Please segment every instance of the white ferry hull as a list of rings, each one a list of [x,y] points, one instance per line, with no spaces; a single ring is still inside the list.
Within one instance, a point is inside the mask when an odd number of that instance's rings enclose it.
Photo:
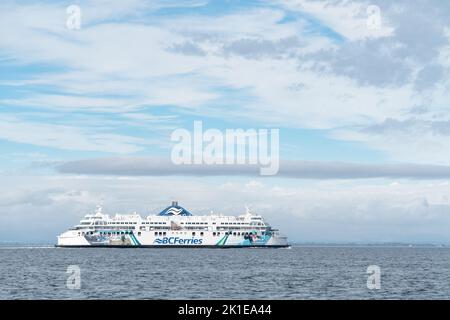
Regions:
[[[286,237],[277,235],[267,235],[251,238],[240,235],[226,234],[224,233],[213,235],[213,232],[205,232],[201,235],[192,236],[191,232],[179,231],[167,231],[165,235],[155,235],[155,232],[149,231],[136,233],[119,231],[101,233],[96,231],[92,234],[80,235],[75,231],[67,231],[58,237],[57,247],[141,247],[164,248],[193,248],[197,247],[204,248],[226,248],[249,247],[267,247],[276,248],[289,247]]]

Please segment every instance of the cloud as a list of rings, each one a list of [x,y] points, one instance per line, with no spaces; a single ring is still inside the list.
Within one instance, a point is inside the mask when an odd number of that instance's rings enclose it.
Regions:
[[[423,67],[419,72],[416,79],[415,84],[417,90],[423,90],[428,89],[432,87],[436,84],[437,84],[439,80],[441,80],[444,75],[444,69],[441,65],[435,64],[431,64]]]
[[[413,6],[404,6],[400,9],[396,8],[395,4],[384,3],[380,10],[382,14],[389,17],[395,29],[391,37],[360,39],[356,41],[349,41],[344,43],[335,51],[326,51],[318,58],[329,64],[335,73],[345,75],[357,80],[362,84],[380,86],[393,85],[397,86],[414,81],[417,91],[435,84],[441,77],[444,66],[438,62],[439,51],[448,43],[445,33],[445,23],[437,13],[423,3],[415,2]],[[430,23],[430,14],[435,17]]]
[[[361,127],[358,131],[354,132],[347,130],[341,130],[333,133],[337,138],[361,142],[373,149],[381,151],[388,155],[390,161],[401,162],[409,162],[413,160],[416,163],[428,164],[449,165],[450,153],[448,146],[450,142],[450,120],[445,114],[441,114],[440,117],[429,115],[428,109],[419,108],[422,118],[417,118],[417,113],[412,118],[409,111],[408,116],[400,119],[392,118],[388,118],[383,121],[366,126]]]
[[[371,29],[367,27],[367,23],[369,15],[367,8],[373,3],[366,1],[327,0],[282,0],[277,2],[291,10],[309,14],[315,19],[317,19],[324,24],[328,26],[344,37],[352,41],[370,38],[387,37],[393,35],[393,29],[388,19],[382,15],[380,27],[375,29]]]
[[[50,147],[64,150],[89,151],[93,151],[124,154],[136,152],[143,149],[145,145],[152,144],[152,140],[147,140],[131,136],[112,133],[108,129],[90,128],[79,128],[74,126],[44,123],[33,121],[24,121],[16,117],[8,116],[2,116],[0,119],[1,123],[0,130],[0,139],[25,144],[33,145],[43,147]]]
[[[7,23],[14,32],[6,34],[1,46],[8,55],[18,62],[50,63],[64,66],[64,70],[35,76],[22,84],[49,86],[60,91],[59,95],[40,95],[39,106],[56,107],[62,102],[54,97],[68,97],[67,103],[71,109],[95,110],[95,105],[119,112],[149,106],[168,105],[190,110],[198,116],[208,115],[233,119],[237,116],[261,123],[273,122],[284,126],[329,129],[346,126],[363,125],[389,117],[398,117],[404,109],[422,103],[414,91],[413,75],[417,68],[408,63],[410,57],[418,57],[424,48],[411,41],[405,31],[399,39],[397,33],[384,37],[350,37],[348,41],[337,42],[325,33],[320,33],[322,27],[303,17],[303,11],[318,7],[326,9],[332,21],[352,21],[348,30],[355,29],[353,24],[365,22],[365,2],[351,4],[343,1],[319,2],[304,1],[295,11],[299,15],[294,19],[286,20],[287,14],[283,6],[232,12],[215,16],[199,15],[156,16],[152,19],[131,19],[117,24],[114,19],[88,25],[75,33],[60,27],[60,8],[49,7],[50,22],[43,25],[31,18],[33,28],[23,28],[22,20],[35,15],[34,7],[23,6],[20,16],[12,14]],[[420,75],[417,85],[429,87],[435,80],[425,68]],[[241,94],[232,102],[240,106],[236,113],[225,103],[234,89]],[[108,95],[122,95],[115,103],[98,99],[98,91]],[[446,38],[433,34],[436,39],[429,43],[436,51]],[[392,24],[398,29],[407,30],[408,21],[396,20]],[[126,12],[138,12],[142,2],[131,3]],[[14,105],[30,103],[30,97],[14,99]],[[382,14],[390,17],[392,9],[386,5]],[[83,96],[83,101],[70,97],[73,93]],[[346,12],[353,16],[348,20],[340,16]],[[112,18],[117,14],[114,10],[108,13]],[[310,11],[312,15],[320,15],[320,11]],[[110,34],[115,34],[114,41],[110,41]],[[30,38],[26,43],[17,39]],[[89,11],[89,5],[84,4],[85,11]]]
[[[307,46],[307,42],[298,37],[287,37],[289,38],[284,38],[273,41],[262,39],[249,39],[243,38],[224,45],[222,53],[227,56],[233,54],[252,59],[257,59],[263,57],[270,57],[278,59],[289,58],[296,54],[296,53],[299,48],[303,48]]]
[[[170,51],[183,54],[185,55],[204,56],[206,55],[206,52],[199,46],[193,42],[191,41],[185,41],[181,43],[173,44],[169,49]]]
[[[362,132],[366,133],[391,135],[400,134],[411,135],[418,136],[430,133],[434,135],[450,136],[450,120],[425,120],[413,118],[409,118],[404,120],[400,120],[388,118],[382,123],[373,125],[363,129]]]
[[[38,108],[39,110],[52,109],[56,109],[60,111],[67,110],[67,111],[74,110],[83,110],[94,112],[115,112],[119,109],[125,112],[127,109],[131,110],[137,108],[127,100],[122,99],[118,97],[109,99],[105,98],[88,97],[69,95],[61,95],[39,94],[37,95],[32,95],[26,98],[7,100],[9,99],[0,100],[0,103],[6,106],[10,105],[17,106],[22,106]]]
[[[374,39],[362,41],[345,43],[335,51],[325,50],[319,53],[314,53],[316,57],[312,57],[320,67],[323,64],[330,68],[330,71],[337,75],[346,76],[357,81],[360,85],[381,87],[390,86],[402,87],[406,83],[411,81],[414,70],[403,55],[397,54],[400,49],[398,45],[395,41],[388,41],[384,39]]]
[[[256,165],[175,165],[168,161],[160,158],[129,157],[125,158],[106,158],[72,161],[61,164],[56,167],[58,172],[68,174],[103,175],[136,176],[197,176],[201,177],[212,176],[258,176],[260,168]],[[379,178],[402,179],[450,179],[450,166],[402,164],[364,164],[329,162],[282,161],[280,165],[279,173],[273,177],[282,178],[307,179],[356,179]]]

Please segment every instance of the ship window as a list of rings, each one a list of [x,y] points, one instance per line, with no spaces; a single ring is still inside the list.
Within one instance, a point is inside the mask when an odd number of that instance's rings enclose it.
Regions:
[[[154,235],[157,236],[158,234],[158,232],[155,232]]]
[[[195,232],[192,232],[192,236],[195,236]]]
[[[141,232],[138,232],[138,236],[141,236]]]
[[[236,236],[236,232],[235,233],[234,231],[233,236]]]
[[[163,232],[164,237],[166,234],[166,232]]]
[[[216,232],[213,232],[213,236],[216,236]]]
[[[200,232],[200,236],[203,236],[204,234],[204,232]]]

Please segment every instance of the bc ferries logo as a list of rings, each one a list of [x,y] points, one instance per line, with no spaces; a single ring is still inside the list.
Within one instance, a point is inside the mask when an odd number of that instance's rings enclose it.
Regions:
[[[160,239],[158,238],[154,240],[154,244],[161,244],[178,245],[176,244],[183,245],[201,245],[203,240],[204,239],[194,239],[196,238],[185,239],[177,237],[165,237]]]
[[[176,209],[178,208],[173,207],[169,209],[166,213],[167,214],[179,215],[183,210],[182,208]]]

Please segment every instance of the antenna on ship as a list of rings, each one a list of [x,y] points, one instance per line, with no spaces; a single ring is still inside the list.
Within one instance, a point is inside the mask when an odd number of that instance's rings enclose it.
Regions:
[[[246,204],[245,206],[246,210],[246,214],[249,215],[253,214],[251,212],[251,211],[250,207]]]

